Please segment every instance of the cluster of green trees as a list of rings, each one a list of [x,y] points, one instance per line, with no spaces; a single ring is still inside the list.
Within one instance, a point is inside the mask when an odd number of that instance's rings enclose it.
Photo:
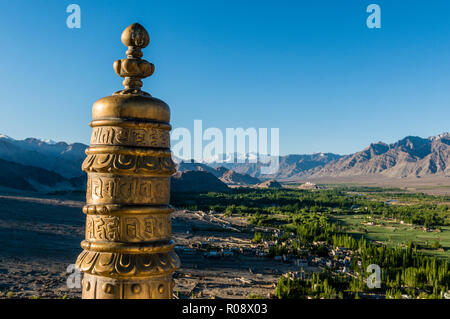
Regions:
[[[376,245],[368,242],[363,238],[357,239],[347,234],[341,232],[341,228],[328,222],[322,215],[319,221],[311,221],[297,227],[297,239],[292,241],[290,245],[278,245],[271,247],[268,255],[272,256],[286,254],[296,255],[301,251],[300,247],[307,247],[313,254],[321,256],[328,256],[328,247],[343,247],[351,250],[353,259],[350,268],[354,276],[345,276],[327,271],[308,279],[290,279],[282,277],[277,285],[276,296],[280,298],[333,297],[357,298],[359,294],[364,292],[368,293],[372,292],[385,293],[387,298],[396,298],[404,294],[413,298],[417,297],[426,298],[441,298],[443,293],[447,292],[450,286],[450,271],[448,261],[425,255],[417,251],[417,247],[411,242],[404,248],[390,248],[384,245]],[[367,266],[375,264],[381,267],[381,288],[375,291],[367,286]],[[311,245],[312,241],[323,241],[328,245]]]
[[[284,235],[278,239],[279,244],[270,248],[269,256],[288,254],[301,255],[305,248],[318,256],[328,256],[328,247],[344,247],[350,249],[354,258],[350,267],[353,277],[328,271],[303,279],[280,278],[275,293],[278,298],[305,298],[309,296],[315,298],[358,298],[360,293],[373,292],[367,285],[367,265],[376,264],[381,267],[381,288],[375,291],[385,294],[387,298],[400,298],[403,293],[412,297],[439,298],[450,288],[450,273],[448,261],[421,254],[412,242],[405,248],[392,248],[367,242],[364,238],[357,239],[347,233],[344,227],[333,221],[332,214],[366,214],[370,216],[395,218],[409,223],[431,227],[450,225],[450,212],[447,205],[436,203],[436,198],[428,195],[418,194],[393,193],[379,188],[342,188],[314,191],[288,189],[266,190],[239,188],[226,193],[174,194],[171,202],[176,206],[192,210],[213,211],[244,216],[254,225],[276,227],[285,231]],[[394,205],[384,202],[386,198],[412,202],[408,205]],[[253,240],[258,243],[264,238],[265,234],[255,233]],[[313,245],[312,242],[325,242],[325,245]],[[450,198],[441,198],[441,202],[450,201]],[[296,238],[291,238],[290,233],[294,233]],[[431,246],[440,246],[439,241]]]
[[[358,278],[354,278],[351,287],[356,291],[370,291],[366,284],[365,278],[368,276],[364,273],[368,265],[373,264],[380,266],[381,270],[381,289],[386,292],[387,296],[395,297],[402,291],[411,297],[417,297],[419,292],[421,292],[421,297],[440,298],[443,293],[447,292],[450,286],[450,272],[448,260],[440,260],[433,256],[427,256],[417,251],[417,247],[411,241],[406,248],[390,248],[384,245],[374,245],[361,238],[357,240],[346,234],[341,234],[332,236],[331,242],[333,246],[339,246],[348,248],[354,251],[355,255],[359,257],[360,266],[354,258],[351,267],[352,271],[358,275]]]
[[[285,276],[281,276],[277,284],[274,294],[276,298],[283,299],[306,299],[307,297],[314,298],[320,298],[333,299],[337,298],[344,299],[344,290],[348,289],[348,280],[342,275],[334,275],[329,271],[325,271],[321,273],[313,273],[311,277],[307,278],[290,278]]]
[[[278,221],[272,216],[281,215],[286,215],[292,218],[303,218],[312,214],[334,213],[341,214],[351,214],[356,213],[392,218],[413,224],[429,227],[446,226],[450,225],[450,212],[447,204],[437,204],[432,201],[437,199],[429,195],[420,194],[388,193],[382,193],[378,188],[374,188],[375,195],[371,196],[355,192],[358,188],[340,188],[314,191],[291,189],[262,189],[238,188],[229,192],[223,193],[175,193],[172,197],[172,203],[176,206],[192,210],[215,211],[231,215],[250,216],[253,223],[257,225],[269,225]],[[417,203],[409,205],[391,205],[383,200],[383,198],[409,200]],[[442,198],[442,202],[450,201],[450,198]],[[417,195],[422,201],[417,201]]]

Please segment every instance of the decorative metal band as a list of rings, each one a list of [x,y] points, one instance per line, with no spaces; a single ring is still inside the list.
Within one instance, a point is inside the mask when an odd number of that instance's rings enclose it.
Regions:
[[[105,145],[101,145],[97,146],[92,146],[85,150],[87,155],[94,154],[112,154],[131,155],[161,157],[171,157],[171,153],[170,149],[164,148],[153,148],[131,147],[132,146],[127,147],[123,146]]]
[[[128,174],[153,175],[172,175],[176,170],[175,164],[171,158],[172,157],[159,157],[134,155],[112,154],[92,154],[87,156],[82,165],[83,171],[90,172],[95,172],[115,174]]]
[[[106,119],[94,120],[90,122],[90,127],[107,126],[116,126],[134,128],[150,128],[166,130],[171,131],[172,127],[169,123],[157,121],[152,119],[146,119],[138,118],[140,119],[126,118],[112,118]]]
[[[172,297],[173,283],[172,279],[170,275],[156,276],[149,278],[125,280],[116,279],[88,274],[86,273],[83,278],[82,284],[83,288],[82,297],[84,299],[168,299]]]
[[[102,127],[94,127],[91,138],[91,145],[99,145],[103,144],[128,146],[151,147],[170,148],[170,138],[169,131],[165,129],[151,127],[143,128],[117,127],[111,126],[104,126]]]
[[[170,177],[146,177],[123,175],[115,175],[95,173],[90,173],[88,176],[86,198],[88,204],[137,204],[135,205],[149,204],[162,205],[168,203],[170,198]]]
[[[119,216],[131,214],[146,214],[144,215],[153,214],[168,214],[173,213],[174,209],[171,205],[153,206],[145,206],[129,205],[111,204],[109,205],[86,205],[83,207],[83,211],[85,214],[96,215],[119,215]]]
[[[87,215],[86,220],[86,239],[92,241],[98,240],[102,241],[119,242],[137,242],[157,240],[166,240],[170,239],[171,233],[171,224],[170,215],[167,214],[135,215],[126,214],[121,216]]]
[[[125,243],[117,242],[93,242],[85,240],[81,242],[81,247],[86,250],[98,252],[116,253],[125,254],[150,254],[170,252],[174,247],[175,245],[173,241],[158,241],[150,242],[139,244],[138,243],[134,244]]]
[[[149,254],[125,254],[110,252],[97,252],[84,250],[79,256],[76,262],[77,268],[86,273],[115,278],[146,277],[150,276],[170,274],[181,266],[179,258],[173,250],[169,252]]]

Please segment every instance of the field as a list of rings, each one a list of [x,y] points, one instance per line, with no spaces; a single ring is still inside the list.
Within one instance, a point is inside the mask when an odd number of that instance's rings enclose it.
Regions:
[[[370,241],[380,242],[392,247],[398,246],[405,247],[411,241],[420,246],[418,250],[429,255],[434,255],[441,258],[446,258],[450,259],[450,226],[442,226],[440,232],[431,230],[427,231],[418,226],[403,224],[397,221],[380,218],[375,218],[362,214],[356,214],[352,215],[346,214],[344,215],[333,215],[333,219],[342,223],[343,225],[348,226],[348,233],[358,237],[363,236]],[[436,239],[440,243],[442,247],[438,249],[433,249],[429,247]]]
[[[183,267],[175,273],[175,292],[178,298],[248,298],[252,295],[265,297],[274,294],[277,286],[279,297],[347,298],[372,298],[375,292],[367,291],[361,270],[371,263],[379,264],[391,277],[383,282],[383,289],[374,295],[381,298],[406,294],[413,297],[438,298],[450,281],[450,273],[445,265],[450,258],[450,198],[446,195],[429,195],[396,188],[326,185],[320,190],[301,190],[292,188],[272,189],[237,188],[224,193],[182,193],[172,196],[171,204],[178,208],[172,219],[173,235]],[[25,298],[79,298],[81,289],[70,289],[66,286],[67,266],[73,263],[80,251],[80,242],[84,236],[85,217],[81,211],[84,201],[83,196],[45,196],[33,194],[1,194],[0,199],[0,283],[0,297],[14,296]],[[296,273],[303,269],[307,272],[305,280],[299,282],[301,294],[290,296],[279,282],[285,274]],[[352,253],[332,255],[336,247],[348,248]],[[295,262],[300,260],[306,265],[301,270]],[[208,255],[220,251],[220,257]],[[368,242],[356,241],[362,237]],[[429,257],[438,257],[438,263]],[[345,258],[353,260],[347,265]]]
[[[421,192],[415,193],[403,188],[353,185],[321,185],[312,190],[297,189],[291,184],[289,188],[273,189],[237,188],[225,193],[179,194],[173,200],[177,206],[192,210],[207,211],[245,218],[250,224],[263,229],[261,233],[255,233],[254,241],[268,243],[267,257],[290,260],[301,260],[301,264],[321,269],[316,273],[301,269],[281,276],[274,292],[275,298],[337,298],[342,299],[365,298],[401,298],[440,299],[447,293],[450,281],[449,261],[450,225],[449,196],[445,194],[433,195]],[[366,270],[371,264],[381,268],[381,285],[375,292],[366,282]],[[278,235],[270,234],[269,229],[279,229]]]
[[[31,194],[0,194],[0,272],[0,299],[9,296],[16,298],[81,298],[81,289],[67,287],[66,282],[69,275],[66,268],[74,262],[81,251],[80,242],[84,237],[85,216],[81,209],[84,203],[83,196],[73,198],[44,196]],[[286,264],[272,259],[247,255],[236,255],[232,257],[218,259],[204,257],[205,251],[188,249],[195,243],[208,242],[210,247],[250,247],[253,234],[247,222],[241,218],[221,216],[187,211],[178,211],[173,214],[172,222],[173,238],[177,244],[176,251],[181,260],[182,268],[174,274],[175,287],[174,292],[178,298],[246,298],[251,294],[265,297],[272,292],[280,275],[296,268],[294,264]]]
[[[337,177],[326,177],[311,179],[286,181],[286,184],[296,184],[298,185],[309,181],[317,184],[328,185],[335,187],[349,186],[350,187],[361,187],[365,186],[376,187],[381,187],[385,188],[390,187],[401,189],[413,193],[423,193],[431,195],[445,195],[450,196],[450,177],[433,177],[411,178],[391,178],[383,176],[375,175],[373,176],[359,176]]]

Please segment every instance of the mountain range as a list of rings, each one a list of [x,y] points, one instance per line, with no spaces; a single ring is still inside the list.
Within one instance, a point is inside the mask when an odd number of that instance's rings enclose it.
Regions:
[[[264,180],[274,179],[283,180],[296,180],[319,177],[377,176],[395,178],[414,177],[418,178],[428,176],[450,177],[450,133],[445,133],[427,138],[409,136],[391,144],[380,142],[371,144],[363,150],[349,155],[341,155],[330,153],[320,153],[305,155],[288,155],[279,157],[279,169],[275,175],[260,175],[262,163],[202,163],[178,161],[177,167],[180,172],[202,171],[212,175],[224,184],[243,185],[255,185]],[[33,138],[18,140],[0,134],[0,186],[25,190],[78,189],[85,187],[86,176],[81,170],[81,165],[85,157],[85,151],[88,146],[80,143],[51,142]],[[178,180],[184,180],[194,183],[192,173],[185,176],[178,176]],[[209,179],[204,173],[198,181]],[[223,185],[216,183],[219,188]]]
[[[233,170],[227,168],[223,166],[213,167],[203,163],[190,162],[180,161],[177,166],[177,171],[183,172],[192,171],[200,171],[207,172],[213,175],[220,180],[226,184],[237,185],[255,185],[261,183],[261,180],[246,173],[240,173]]]
[[[445,133],[440,135],[428,138],[423,138],[412,136],[406,137],[393,144],[387,144],[382,142],[374,143],[362,151],[342,157],[337,160],[327,164],[318,170],[314,171],[306,172],[315,177],[331,176],[335,177],[344,176],[352,176],[379,175],[396,178],[435,176],[443,176],[450,177],[450,133]]]
[[[29,138],[22,140],[17,140],[5,135],[0,135],[0,159],[2,159],[24,165],[34,166],[55,172],[66,178],[78,177],[82,175],[81,168],[81,164],[86,156],[85,151],[88,146],[81,143],[76,143],[70,144],[63,142],[46,141],[34,138]]]
[[[276,174],[268,175],[260,175],[262,163],[233,163],[213,164],[212,166],[222,165],[227,168],[237,172],[259,178],[266,179],[274,178],[284,180],[292,180],[309,178],[328,177],[371,176],[377,176],[395,178],[438,176],[450,177],[450,133],[445,133],[427,138],[409,136],[391,144],[380,142],[371,144],[362,151],[343,156],[331,153],[318,153],[310,155],[288,155],[279,157],[279,168]]]

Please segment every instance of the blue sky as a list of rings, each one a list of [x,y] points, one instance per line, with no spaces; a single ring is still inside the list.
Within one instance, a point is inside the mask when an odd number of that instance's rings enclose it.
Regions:
[[[140,22],[150,33],[151,43],[144,51],[144,57],[157,66],[154,75],[144,81],[144,89],[171,105],[173,126],[192,128],[194,119],[203,119],[203,127],[280,128],[280,154],[298,153],[331,152],[343,154],[357,151],[376,141],[393,142],[407,135],[430,136],[450,130],[450,19],[450,1],[364,1],[360,0],[336,1],[123,1],[37,0],[32,1],[0,1],[2,39],[0,87],[0,132],[15,138],[37,137],[56,140],[89,143],[92,104],[98,99],[120,89],[122,80],[113,72],[112,61],[125,57],[126,49],[119,40],[122,30],[131,23]],[[366,8],[371,2],[381,6],[381,29],[368,29],[366,25]],[[66,25],[66,8],[71,2],[81,6],[81,29],[69,29]]]

